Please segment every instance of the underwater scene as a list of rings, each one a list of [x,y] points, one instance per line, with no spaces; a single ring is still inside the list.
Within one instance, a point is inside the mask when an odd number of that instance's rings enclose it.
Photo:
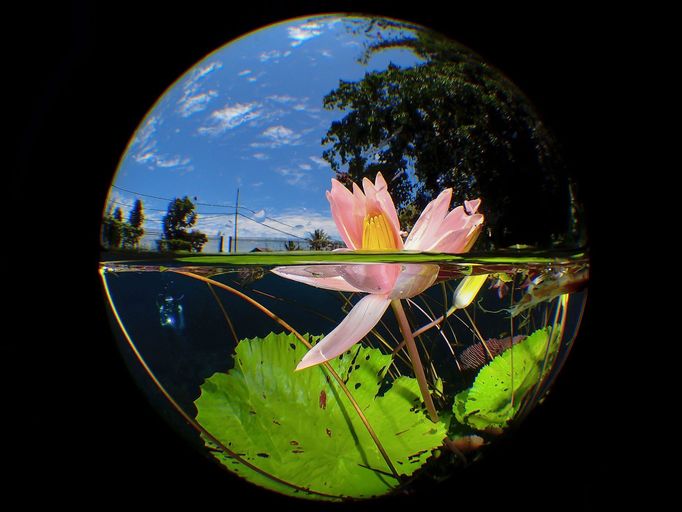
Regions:
[[[330,14],[289,20],[243,36],[210,54],[174,83],[143,118],[120,161],[103,211],[99,271],[113,331],[130,372],[157,411],[197,450],[225,470],[262,489],[307,500],[352,501],[410,492],[420,482],[443,482],[465,470],[517,428],[547,394],[569,354],[580,325],[586,301],[590,270],[586,228],[578,187],[559,154],[558,145],[527,97],[505,76],[463,45],[410,22],[373,16]]]
[[[578,254],[560,260],[535,257],[535,262],[517,263],[480,260],[450,262],[412,253],[410,263],[332,263],[312,254],[289,259],[293,265],[275,267],[238,258],[233,265],[226,256],[222,265],[177,261],[157,265],[124,263],[102,264],[102,274],[116,319],[137,359],[177,413],[192,426],[188,436],[230,470],[257,485],[277,492],[311,499],[332,500],[369,498],[395,492],[415,478],[441,479],[475,460],[481,451],[518,424],[542,400],[570,350],[583,310],[588,269],[586,260]],[[386,272],[393,268],[410,272],[416,267],[432,267],[437,281],[425,292],[403,300],[393,299],[391,312],[372,314],[360,309],[366,294],[315,288],[279,276],[284,269],[316,276],[341,271],[352,274]],[[348,330],[360,329],[370,314],[373,325],[362,339],[324,363],[296,370],[308,354],[345,321],[352,322]],[[381,256],[381,260],[400,261],[400,256]]]

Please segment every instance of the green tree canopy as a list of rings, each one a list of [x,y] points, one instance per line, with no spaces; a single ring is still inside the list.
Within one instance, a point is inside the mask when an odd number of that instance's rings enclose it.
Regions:
[[[487,230],[484,243],[491,247],[521,243],[543,245],[559,241],[569,227],[569,199],[567,178],[554,141],[525,97],[508,79],[469,50],[432,32],[399,22],[373,20],[353,29],[367,32],[394,29],[395,37],[381,37],[367,47],[358,60],[366,63],[374,53],[391,48],[409,49],[423,61],[405,69],[392,64],[382,71],[369,72],[358,82],[343,81],[323,99],[325,109],[345,111],[344,118],[332,123],[322,143],[328,147],[322,155],[345,184],[382,172],[387,182],[407,229],[427,203],[446,187],[453,187],[453,203],[460,204],[466,199],[482,198]]]
[[[167,212],[163,219],[163,226],[164,238],[159,246],[162,248],[167,248],[171,250],[188,250],[196,252],[200,252],[208,239],[204,233],[195,230],[189,231],[187,230],[194,226],[198,217],[193,203],[186,195],[182,199],[174,198],[169,204]]]
[[[122,231],[122,242],[124,247],[129,248],[134,248],[138,247],[140,238],[143,236],[144,232],[143,224],[144,220],[143,205],[141,200],[137,199],[129,215],[128,224],[123,224]]]
[[[119,248],[122,242],[124,230],[124,223],[122,220],[122,210],[118,207],[112,212],[111,205],[105,213],[102,224],[101,235],[102,246],[106,249],[112,249]]]
[[[144,222],[143,204],[141,200],[137,199],[129,215],[129,223],[132,227],[137,228],[141,228]]]
[[[311,250],[326,250],[330,248],[332,244],[332,241],[327,233],[322,229],[316,229],[310,233],[307,239]]]

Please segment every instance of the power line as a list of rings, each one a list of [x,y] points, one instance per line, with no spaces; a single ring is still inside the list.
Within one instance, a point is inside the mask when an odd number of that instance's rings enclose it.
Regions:
[[[129,193],[144,197],[147,197],[171,202],[175,199],[166,198],[142,193],[129,190],[112,184],[111,187]],[[234,209],[236,207],[233,205],[225,205],[206,203],[198,202],[194,202],[195,205],[205,206],[226,208],[230,208]]]
[[[167,200],[166,198],[145,194],[128,190],[113,184],[112,183],[111,187],[119,190],[140,196],[144,197],[157,199],[162,200]]]
[[[206,217],[211,217],[232,215],[234,212],[219,212],[221,213],[215,212],[195,212],[199,215]],[[149,211],[153,211],[166,212],[169,210],[163,209],[153,208],[145,206],[144,209]],[[113,200],[109,200],[109,203],[115,204],[123,206],[130,207],[131,205],[117,201]]]
[[[237,214],[247,219],[251,220],[268,228],[285,234],[295,238],[297,238],[301,240],[305,240],[305,238],[293,234],[272,226],[268,226],[268,225],[251,218],[241,213],[237,212]]]
[[[154,198],[155,199],[167,201],[173,201],[173,199],[167,198],[151,195],[141,193],[129,190],[112,184],[111,187],[129,193],[144,197]],[[234,209],[237,207],[234,205],[224,205],[207,203],[199,202],[193,203],[201,206],[217,207],[224,208],[230,208]],[[279,220],[266,216],[264,218],[283,225],[292,229],[299,229],[295,226],[293,226]],[[247,207],[243,206],[239,206],[238,208],[247,210],[254,214],[258,213],[258,212]],[[230,213],[231,216],[234,213]]]
[[[295,238],[302,240],[306,240],[306,238],[294,234],[269,225],[257,220],[250,217],[240,212],[235,213],[240,216],[252,221],[265,227],[269,229],[274,230]],[[209,217],[219,217],[231,215],[235,212],[230,213],[205,213],[197,212],[197,215],[203,216],[204,218]],[[110,200],[109,202],[115,204],[123,206],[129,206],[129,205],[114,200]],[[168,210],[145,207],[146,210],[155,211],[160,211],[165,212]]]
[[[131,207],[132,209],[132,206],[118,201],[112,200],[107,201],[111,204],[116,204],[122,206]],[[143,210],[156,211],[160,211],[165,212],[168,210],[164,209],[161,209],[153,208],[145,206]]]

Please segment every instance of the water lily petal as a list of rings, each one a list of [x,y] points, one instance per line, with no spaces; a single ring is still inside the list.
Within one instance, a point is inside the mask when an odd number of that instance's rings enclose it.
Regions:
[[[366,293],[381,294],[387,294],[392,290],[401,271],[401,264],[368,263],[366,264],[353,264],[339,265],[339,272],[346,282],[362,291]]]
[[[465,201],[465,206],[459,206],[455,208],[447,214],[440,227],[441,232],[461,229],[472,224],[482,222],[483,218],[483,214],[476,214],[474,210],[470,209],[468,205],[471,201]],[[480,200],[477,201],[480,205]]]
[[[366,177],[362,178],[362,189],[367,199],[371,201],[375,200],[376,191],[373,184],[371,180]]]
[[[433,240],[431,245],[422,247],[423,251],[450,253],[460,253],[467,252],[476,240],[482,226],[483,216],[480,214],[480,220],[476,223],[466,223],[471,224],[459,229],[442,232],[437,233],[438,238]]]
[[[312,348],[303,358],[295,369],[299,370],[313,366],[329,360],[343,353],[367,335],[372,328],[377,324],[390,304],[391,300],[385,296],[369,294],[358,301],[341,323]]]
[[[463,247],[461,252],[468,252],[471,248],[477,239],[481,231],[482,227],[483,219],[481,219],[480,223],[474,226],[467,237],[467,241],[465,246]]]
[[[396,208],[392,198],[388,191],[388,185],[380,172],[378,172],[375,181],[374,187],[376,191],[376,199],[382,211],[390,223],[391,228],[392,226],[393,235],[396,241],[397,250],[401,250],[403,247],[403,242],[400,233],[400,226]]]
[[[447,204],[442,192],[438,198],[430,203],[421,215],[412,232],[405,243],[405,248],[433,252],[463,253],[469,250],[478,236],[480,228],[484,220],[484,215],[475,213],[480,205],[480,199],[464,202],[464,206],[458,206],[442,217],[443,207]]]
[[[441,239],[445,233],[452,231],[456,231],[467,228],[471,231],[470,237],[474,235],[473,229],[482,224],[484,220],[484,215],[475,213],[481,201],[478,199],[473,201],[465,201],[464,206],[459,206],[448,213],[434,237],[434,239]],[[466,252],[465,246],[466,242],[459,247],[452,250],[441,252]]]
[[[452,195],[452,189],[449,188],[444,190],[432,201],[428,204],[422,213],[405,241],[404,248],[408,250],[425,250],[425,247],[432,245],[435,240],[434,238],[447,213]]]
[[[352,193],[355,199],[358,204],[362,204],[363,208],[365,207],[365,195],[360,187],[354,182],[352,184]],[[366,210],[362,210],[362,215],[363,219],[366,214]]]
[[[335,265],[309,265],[305,266],[281,266],[270,270],[281,277],[319,288],[337,291],[356,292],[363,292],[349,283],[341,276],[339,266]]]
[[[327,191],[326,196],[330,204],[332,216],[334,220],[341,237],[348,247],[352,249],[360,249],[362,242],[362,228],[365,215],[365,210],[364,199],[356,194],[351,193],[346,187],[336,180],[332,178],[332,191]]]
[[[389,297],[392,299],[404,299],[413,297],[421,293],[430,287],[435,281],[438,276],[439,270],[439,266],[434,264],[406,264],[402,266],[402,270],[398,277]]]
[[[473,215],[478,209],[481,203],[481,198],[476,198],[478,199],[470,200],[471,201],[465,200],[464,203],[466,210],[469,215]]]
[[[461,248],[465,246],[469,229],[464,228],[454,231],[449,231],[441,234],[439,238],[431,241],[431,245],[424,245],[421,249],[422,251],[433,252],[455,253],[462,252]]]

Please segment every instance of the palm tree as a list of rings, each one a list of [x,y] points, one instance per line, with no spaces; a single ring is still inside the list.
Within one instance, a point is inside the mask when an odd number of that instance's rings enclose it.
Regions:
[[[300,250],[300,244],[293,241],[288,241],[284,243],[284,247],[286,251],[293,251]]]
[[[311,234],[310,232],[307,240],[310,246],[310,250],[327,250],[331,247],[332,242],[328,234],[322,229],[315,229]]]

